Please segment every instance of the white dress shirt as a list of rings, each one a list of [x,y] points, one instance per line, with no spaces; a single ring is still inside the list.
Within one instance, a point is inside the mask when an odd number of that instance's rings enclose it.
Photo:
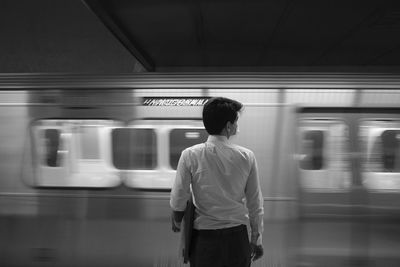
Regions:
[[[194,202],[196,209],[194,224],[194,229],[218,229],[236,226],[242,224],[247,225],[250,218],[251,236],[251,243],[262,245],[263,219],[263,199],[260,187],[256,160],[252,151],[243,147],[230,143],[225,136],[215,135],[209,135],[207,142],[190,147],[183,151],[178,164],[176,176],[171,192],[170,207],[176,211],[184,211],[190,195],[190,185],[192,189]]]

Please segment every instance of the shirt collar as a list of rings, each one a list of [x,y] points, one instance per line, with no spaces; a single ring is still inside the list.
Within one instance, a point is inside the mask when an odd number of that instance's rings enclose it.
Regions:
[[[208,142],[215,143],[229,144],[229,141],[227,137],[222,135],[209,135],[208,139],[207,140]]]

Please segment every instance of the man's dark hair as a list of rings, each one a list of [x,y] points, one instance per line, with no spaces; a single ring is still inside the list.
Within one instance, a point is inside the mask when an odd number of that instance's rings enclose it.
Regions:
[[[202,115],[203,117],[203,121],[206,131],[211,135],[219,135],[229,120],[232,124],[237,120],[238,116],[238,112],[242,109],[243,105],[239,102],[234,100],[222,97],[215,97],[217,98],[212,98],[208,100],[204,106]]]

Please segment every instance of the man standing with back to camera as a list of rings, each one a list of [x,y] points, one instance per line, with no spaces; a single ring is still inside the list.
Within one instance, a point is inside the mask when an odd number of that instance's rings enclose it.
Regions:
[[[206,142],[188,148],[183,151],[178,164],[176,178],[172,187],[170,203],[172,210],[172,229],[175,233],[181,230],[181,223],[187,203],[191,195],[191,186],[195,211],[193,231],[190,253],[190,267],[249,267],[252,261],[259,259],[263,254],[262,240],[263,226],[263,199],[260,187],[256,160],[253,152],[248,149],[232,144],[228,139],[237,133],[239,113],[243,106],[240,102],[226,98],[219,97],[208,100],[203,109],[203,122],[209,136]],[[246,226],[250,219],[251,236],[250,243]]]

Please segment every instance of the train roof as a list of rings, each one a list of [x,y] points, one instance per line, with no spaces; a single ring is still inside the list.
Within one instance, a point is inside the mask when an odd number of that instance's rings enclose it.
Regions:
[[[85,74],[63,73],[40,73],[34,74],[20,73],[0,74],[0,90],[74,89],[187,89],[193,88],[206,89],[214,88],[227,89],[318,89],[322,90],[329,89],[378,89],[399,90],[400,86],[400,74],[390,73],[323,73],[319,72],[315,73],[305,72],[272,73],[260,72],[204,72],[156,73],[146,72],[144,73],[120,74]]]

